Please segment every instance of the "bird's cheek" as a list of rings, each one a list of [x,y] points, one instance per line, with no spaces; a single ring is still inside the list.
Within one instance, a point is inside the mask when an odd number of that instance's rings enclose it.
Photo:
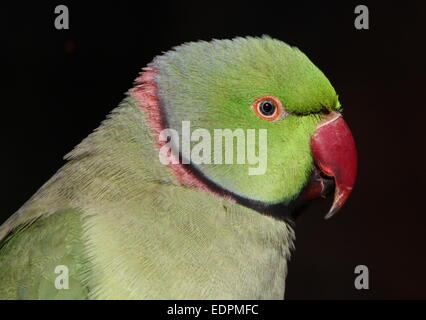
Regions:
[[[347,124],[339,112],[332,112],[325,116],[318,126],[311,140],[311,147],[316,169],[309,185],[307,189],[305,198],[313,198],[319,195],[323,195],[326,187],[326,177],[334,179],[335,188],[334,201],[332,206],[325,218],[328,218],[338,211],[348,198],[354,186],[357,172],[357,153],[354,140],[350,130]],[[322,174],[325,178],[321,178]]]

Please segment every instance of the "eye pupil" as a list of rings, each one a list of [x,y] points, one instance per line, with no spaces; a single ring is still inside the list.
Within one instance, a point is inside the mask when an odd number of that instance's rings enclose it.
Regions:
[[[265,116],[270,116],[274,114],[276,109],[274,102],[268,100],[262,102],[259,107],[259,111]]]

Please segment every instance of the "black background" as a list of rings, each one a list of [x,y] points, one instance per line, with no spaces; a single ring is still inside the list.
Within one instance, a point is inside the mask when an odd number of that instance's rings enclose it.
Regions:
[[[64,163],[62,156],[89,134],[121,100],[141,68],[151,61],[154,56],[184,42],[266,34],[298,47],[326,74],[339,94],[345,117],[351,128],[359,150],[359,174],[356,187],[347,203],[338,215],[327,221],[322,219],[330,205],[330,200],[316,200],[297,221],[296,231],[297,239],[287,281],[286,298],[291,299],[411,299],[426,298],[426,253],[425,247],[426,213],[424,207],[425,123],[425,33],[426,5],[419,2],[400,2],[377,5],[361,2],[328,2],[314,3],[282,0],[275,2],[215,2],[195,1],[173,2],[158,1],[148,4],[143,1],[127,2],[70,2],[1,4],[0,50],[2,87],[1,106],[1,191],[0,223],[13,213]],[[360,264],[368,265],[370,272],[370,290],[355,290],[354,285],[354,267]],[[354,29],[354,7],[359,4],[366,4],[370,12],[370,30]],[[66,3],[70,13],[70,30],[56,30],[54,26],[54,7]]]

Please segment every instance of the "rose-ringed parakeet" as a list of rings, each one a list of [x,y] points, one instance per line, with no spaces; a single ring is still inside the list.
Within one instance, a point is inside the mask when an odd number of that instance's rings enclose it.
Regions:
[[[293,245],[292,213],[301,201],[325,195],[331,180],[335,184],[334,201],[329,217],[342,206],[353,188],[356,172],[356,153],[352,136],[340,113],[341,109],[336,92],[326,77],[300,50],[266,36],[183,44],[156,58],[143,70],[124,100],[97,129],[65,156],[67,163],[27,202],[0,227],[0,299],[283,299],[287,265]],[[248,174],[249,163],[228,164],[212,163],[184,163],[185,156],[175,147],[168,154],[176,160],[165,165],[160,159],[160,149],[171,141],[161,137],[162,131],[169,127],[181,134],[183,121],[189,121],[192,128],[203,128],[213,135],[215,129],[267,129],[267,170],[261,174]],[[58,266],[67,270],[67,285],[57,288]]]

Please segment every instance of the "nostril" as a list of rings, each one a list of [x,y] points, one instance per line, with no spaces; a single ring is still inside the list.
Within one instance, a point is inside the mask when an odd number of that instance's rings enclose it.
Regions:
[[[322,116],[326,116],[330,114],[332,111],[328,110],[330,109],[324,108],[322,109],[321,109],[320,113]]]

